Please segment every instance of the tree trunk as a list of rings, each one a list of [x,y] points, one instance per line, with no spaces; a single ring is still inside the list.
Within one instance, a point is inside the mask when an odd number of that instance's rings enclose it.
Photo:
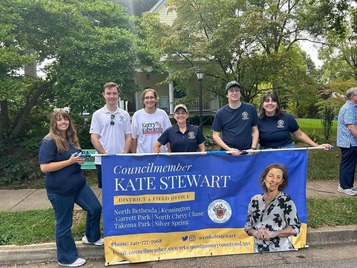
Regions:
[[[17,137],[23,128],[25,124],[25,123],[29,117],[32,109],[34,105],[35,105],[42,94],[44,90],[44,89],[47,85],[47,83],[43,83],[45,84],[40,85],[40,87],[35,89],[30,93],[31,95],[27,100],[27,101],[24,107],[20,110],[14,123],[14,127],[9,136],[10,139]]]
[[[0,101],[0,142],[6,139],[8,129],[7,131],[5,128],[7,128],[9,120],[8,113],[8,104],[6,99]]]

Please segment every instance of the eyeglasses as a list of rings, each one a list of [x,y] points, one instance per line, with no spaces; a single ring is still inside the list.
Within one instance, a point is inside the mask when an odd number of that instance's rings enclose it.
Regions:
[[[240,92],[240,89],[238,88],[232,88],[228,89],[228,92],[232,93],[236,93]]]
[[[143,98],[147,100],[150,99],[155,99],[157,97],[153,96],[147,96]]]
[[[114,117],[115,119],[115,115],[113,114],[112,113],[111,118],[110,124],[113,125],[115,124]]]

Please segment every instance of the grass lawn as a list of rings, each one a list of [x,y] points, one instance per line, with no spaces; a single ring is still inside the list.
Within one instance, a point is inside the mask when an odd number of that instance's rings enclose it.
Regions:
[[[46,210],[39,210],[19,212],[0,212],[0,245],[10,245],[14,244],[19,245],[35,244],[37,243],[54,242],[55,238],[55,220],[54,213],[52,209]],[[84,234],[85,218],[85,212],[77,209],[74,214],[72,231],[76,240],[80,240]]]

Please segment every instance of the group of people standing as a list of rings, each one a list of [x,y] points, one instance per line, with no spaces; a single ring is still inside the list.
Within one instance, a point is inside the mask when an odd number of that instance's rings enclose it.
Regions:
[[[281,106],[277,94],[273,92],[268,92],[262,97],[262,101],[259,107],[259,115],[253,105],[247,103],[241,102],[241,85],[236,81],[231,81],[226,86],[226,96],[228,100],[228,104],[218,110],[215,117],[212,125],[213,135],[213,139],[222,149],[233,152],[237,155],[241,154],[244,150],[256,150],[259,143],[260,149],[294,148],[294,145],[291,137],[291,133],[302,142],[310,146],[320,146],[313,141],[302,131],[301,131],[297,122],[293,116],[281,110]],[[331,144],[321,144],[327,149],[331,148]]]
[[[52,113],[49,133],[41,143],[39,151],[40,170],[46,173],[46,186],[48,197],[55,211],[56,225],[56,238],[58,261],[61,266],[75,267],[83,265],[86,261],[78,256],[71,230],[74,203],[80,205],[87,213],[86,228],[82,243],[103,246],[103,240],[100,236],[100,227],[101,206],[93,191],[88,186],[79,166],[84,162],[75,128],[68,113],[61,109]],[[177,123],[172,125],[166,112],[158,108],[159,97],[154,89],[146,88],[142,93],[141,100],[143,108],[135,112],[131,121],[129,113],[118,107],[120,89],[117,84],[110,82],[104,85],[102,92],[106,105],[93,114],[90,129],[91,141],[98,154],[154,153],[167,152],[205,152],[205,138],[200,128],[187,122],[190,113],[184,104],[175,105],[173,116]],[[239,155],[250,149],[265,148],[290,148],[294,146],[290,133],[309,146],[319,146],[300,130],[294,117],[282,111],[277,95],[273,91],[265,94],[259,108],[259,116],[254,106],[240,101],[241,85],[236,81],[230,81],[224,90],[229,103],[218,110],[212,125],[212,138],[218,146],[234,155]],[[341,145],[346,133],[339,128],[338,146],[343,146],[341,167],[349,171],[342,171],[341,190],[352,185],[351,175],[353,163],[355,167],[357,158],[356,125],[356,113],[357,93],[355,88],[348,100],[351,104],[341,110],[339,117],[339,127],[343,120],[347,120],[348,129],[352,134],[354,141]],[[288,179],[283,166],[275,165],[267,170],[262,180],[266,194],[256,198],[258,204],[269,204],[274,200],[291,200],[281,192],[286,186],[282,183]],[[272,233],[252,228],[252,222],[250,217],[247,221],[246,232],[262,240],[273,240]],[[95,161],[98,177],[98,187],[102,189],[101,157],[96,157]],[[298,233],[296,226],[290,226],[287,232],[279,232],[280,237]],[[268,176],[277,178],[279,183],[269,183],[264,179]],[[328,144],[321,144],[328,150],[332,147]],[[297,215],[291,215],[295,220]],[[342,114],[343,109],[348,112]],[[264,242],[261,247],[265,248]]]
[[[205,139],[200,128],[188,123],[189,111],[183,103],[175,106],[173,116],[177,123],[173,127],[166,112],[158,107],[159,97],[154,89],[148,87],[142,92],[141,99],[143,108],[135,112],[130,123],[130,117],[128,113],[117,106],[120,93],[120,87],[114,83],[108,83],[104,85],[102,94],[106,102],[105,106],[94,113],[92,119],[90,130],[92,144],[99,154],[142,153],[179,152],[205,152]],[[271,91],[264,95],[259,110],[259,116],[254,106],[247,103],[241,102],[240,85],[237,81],[231,81],[226,85],[225,93],[229,103],[217,111],[212,126],[212,137],[216,144],[223,150],[229,151],[236,156],[249,149],[256,150],[259,144],[261,149],[270,148],[290,148],[294,146],[290,133],[300,140],[310,146],[319,146],[300,130],[298,124],[293,116],[281,110],[277,94]],[[95,161],[100,174],[100,156]],[[327,149],[332,147],[328,144],[321,144]]]

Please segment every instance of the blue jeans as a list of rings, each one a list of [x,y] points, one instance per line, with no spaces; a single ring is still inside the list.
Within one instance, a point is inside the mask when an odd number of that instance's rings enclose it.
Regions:
[[[68,196],[59,195],[51,192],[47,192],[47,195],[54,209],[56,222],[56,236],[57,260],[62,264],[72,264],[78,257],[76,246],[71,230],[72,225],[74,204],[79,205],[87,214],[85,230],[85,234],[89,242],[94,242],[100,239],[100,220],[102,209],[101,205],[91,188],[86,184],[79,192],[74,195]]]

